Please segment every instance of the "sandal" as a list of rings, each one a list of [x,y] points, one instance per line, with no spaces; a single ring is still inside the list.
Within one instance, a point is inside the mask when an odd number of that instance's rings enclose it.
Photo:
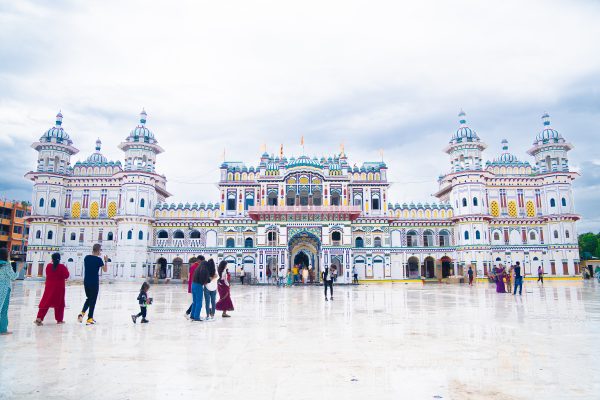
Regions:
[[[34,322],[34,324],[36,324],[38,326],[42,326],[43,324],[42,320],[38,319],[37,318]]]

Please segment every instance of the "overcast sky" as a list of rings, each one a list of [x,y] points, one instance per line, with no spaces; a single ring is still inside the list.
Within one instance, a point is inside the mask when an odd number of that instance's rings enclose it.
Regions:
[[[103,153],[112,160],[123,158],[117,146],[136,124],[142,106],[148,113],[148,125],[166,152],[158,157],[157,171],[166,174],[174,202],[218,201],[218,169],[225,148],[227,159],[257,166],[263,142],[269,152],[277,154],[282,143],[287,157],[301,154],[300,137],[305,136],[306,153],[318,156],[335,154],[343,141],[351,164],[379,160],[382,147],[393,185],[389,198],[391,202],[434,201],[438,175],[449,170],[449,159],[442,151],[458,125],[457,113],[463,107],[469,124],[488,145],[486,160],[499,155],[501,138],[509,139],[511,150],[521,159],[532,160],[525,154],[541,126],[541,113],[549,111],[554,127],[576,147],[570,154],[571,166],[582,174],[575,186],[576,208],[582,215],[579,231],[600,231],[598,133],[600,129],[600,3],[593,1],[332,1],[46,1],[0,1],[0,139],[3,172],[0,176],[0,198],[31,199],[31,184],[22,176],[35,165],[36,152],[29,146],[52,125],[59,108],[64,114],[63,125],[80,151],[72,162],[92,154],[97,136],[103,141]]]

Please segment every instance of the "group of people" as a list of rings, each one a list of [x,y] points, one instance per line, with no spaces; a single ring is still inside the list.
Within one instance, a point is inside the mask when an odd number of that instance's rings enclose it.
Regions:
[[[196,322],[205,321],[213,321],[215,317],[215,310],[221,311],[223,319],[231,316],[226,312],[235,310],[234,309],[230,293],[230,275],[227,266],[227,261],[221,261],[217,269],[213,259],[205,260],[204,256],[201,255],[196,258],[192,259],[190,267],[188,285],[188,291],[192,296],[192,302],[185,314],[186,318]],[[204,301],[205,307],[205,318],[200,317]],[[217,291],[219,295],[219,302],[216,301]]]
[[[496,284],[496,293],[511,293],[516,296],[518,290],[519,295],[522,295],[523,277],[521,273],[521,266],[518,260],[515,265],[513,265],[507,270],[505,266],[500,265],[494,268],[493,271],[492,277]],[[537,282],[543,284],[543,276],[544,274],[543,269],[540,265],[538,268],[538,278]]]

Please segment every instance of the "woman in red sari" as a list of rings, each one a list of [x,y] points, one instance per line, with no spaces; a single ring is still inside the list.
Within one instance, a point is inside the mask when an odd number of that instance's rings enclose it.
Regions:
[[[39,311],[36,319],[34,323],[39,326],[43,325],[43,320],[49,309],[54,307],[55,317],[58,324],[64,323],[63,319],[65,304],[65,282],[69,277],[69,272],[66,266],[60,263],[60,254],[55,252],[52,256],[52,263],[48,264],[46,268],[46,279],[44,292],[39,305]]]
[[[234,310],[233,304],[231,300],[230,293],[230,285],[228,272],[227,265],[227,261],[221,261],[218,267],[218,272],[219,280],[218,278],[217,288],[219,296],[219,300],[216,304],[216,310],[222,311],[222,317],[227,318],[231,316],[226,312]]]

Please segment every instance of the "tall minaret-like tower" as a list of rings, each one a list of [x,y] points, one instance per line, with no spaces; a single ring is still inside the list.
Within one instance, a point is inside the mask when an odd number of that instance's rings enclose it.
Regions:
[[[119,195],[121,199],[121,206],[115,219],[118,225],[117,259],[125,262],[126,269],[131,268],[139,268],[155,261],[149,259],[149,247],[153,242],[151,226],[154,219],[153,211],[156,204],[165,200],[170,195],[166,190],[166,177],[155,172],[156,156],[163,152],[156,139],[153,132],[146,127],[147,113],[141,110],[139,123],[129,134],[125,140],[118,147],[125,152],[125,164],[124,171],[120,172],[122,179],[121,191]]]
[[[64,214],[64,200],[66,193],[66,181],[71,174],[70,163],[70,157],[78,152],[69,136],[62,126],[63,116],[60,111],[56,116],[55,125],[46,131],[40,138],[38,142],[33,143],[31,147],[38,152],[38,159],[35,171],[28,172],[25,177],[33,181],[32,215],[28,218],[30,225],[30,232],[28,240],[28,250],[27,259],[32,268],[28,270],[28,274],[36,275],[43,273],[43,267],[50,258],[51,253],[57,251],[61,243],[59,236]]]

